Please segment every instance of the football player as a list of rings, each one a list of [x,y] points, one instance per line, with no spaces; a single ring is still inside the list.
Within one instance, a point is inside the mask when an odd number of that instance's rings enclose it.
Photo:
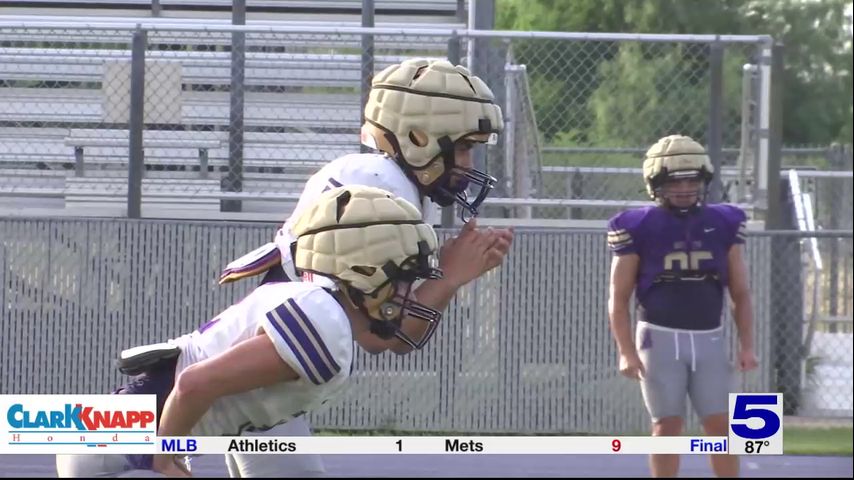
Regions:
[[[653,436],[672,436],[681,434],[688,396],[707,434],[713,436],[728,436],[728,396],[731,390],[731,370],[721,323],[725,291],[729,291],[738,335],[738,368],[744,372],[758,365],[754,354],[751,301],[742,249],[745,239],[746,217],[742,210],[730,204],[706,204],[706,193],[714,171],[704,148],[688,136],[672,135],[660,139],[646,153],[643,165],[643,176],[647,192],[657,205],[623,211],[609,220],[608,243],[614,254],[611,270],[609,307],[610,327],[619,351],[619,368],[622,375],[639,380],[645,404],[651,418]],[[676,476],[680,458],[675,455],[651,455],[650,463],[653,476]],[[712,468],[718,476],[738,476],[738,456],[712,455]],[[631,334],[629,303],[634,292],[637,302],[637,325],[635,339]]]
[[[291,247],[295,269],[332,280],[329,287],[310,282],[272,282],[261,286],[194,332],[158,344],[138,347],[122,353],[121,371],[137,376],[114,394],[155,394],[158,398],[158,436],[233,436],[270,429],[317,407],[340,394],[350,375],[354,341],[368,331],[388,339],[400,330],[404,315],[430,325],[438,323],[441,313],[418,302],[411,293],[415,280],[441,278],[441,271],[431,267],[430,257],[436,250],[438,241],[433,227],[423,222],[420,211],[408,201],[373,187],[351,186],[332,189],[319,196],[315,204],[306,206],[291,228],[295,240]],[[57,455],[58,476],[131,476],[153,471],[172,476],[188,475],[186,468],[171,455]],[[235,454],[238,462],[246,455]]]

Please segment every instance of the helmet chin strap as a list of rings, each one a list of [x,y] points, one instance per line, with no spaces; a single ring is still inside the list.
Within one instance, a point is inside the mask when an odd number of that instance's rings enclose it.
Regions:
[[[661,194],[660,189],[656,194],[659,204],[672,212],[678,216],[685,216],[697,213],[699,212],[702,205],[706,203],[707,195],[707,190],[704,184],[701,188],[702,192],[699,191],[695,194],[697,198],[692,205],[686,207],[682,207],[674,205],[667,196]]]
[[[694,214],[699,212],[700,208],[699,200],[689,207],[684,208],[682,207],[677,207],[667,203],[667,208],[671,211],[678,216],[686,216]]]
[[[388,340],[394,337],[397,331],[397,329],[389,322],[382,322],[371,317],[367,317],[369,318],[369,329],[371,333],[375,335],[384,340]]]

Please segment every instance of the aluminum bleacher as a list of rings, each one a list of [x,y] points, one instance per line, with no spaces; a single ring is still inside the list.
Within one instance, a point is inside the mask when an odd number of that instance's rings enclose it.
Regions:
[[[81,205],[105,195],[85,195],[86,190],[113,192],[108,201],[122,201],[121,178],[127,175],[128,148],[121,143],[129,137],[122,111],[111,105],[116,90],[128,89],[128,83],[110,83],[110,66],[129,67],[132,32],[139,21],[157,27],[148,33],[146,99],[173,112],[169,120],[147,119],[144,143],[147,192],[173,188],[178,201],[183,188],[190,199],[205,196],[197,215],[212,218],[213,185],[227,177],[231,145],[229,141],[231,68],[230,0],[129,0],[108,2],[35,0],[29,2],[5,0],[0,8],[0,151],[0,212],[34,206],[56,205],[56,199],[65,198],[66,211],[79,214]],[[246,34],[243,167],[244,181],[240,197],[259,212],[277,212],[275,219],[286,215],[290,197],[300,193],[304,180],[328,160],[359,150],[361,60],[359,36],[273,33]],[[276,27],[359,26],[361,1],[247,1],[247,25]],[[376,25],[410,30],[425,26],[461,28],[463,1],[419,1],[376,1]],[[375,72],[410,56],[445,57],[447,43],[434,38],[410,39],[409,43],[387,36],[376,38]],[[177,72],[171,95],[164,94],[168,82],[157,83],[156,66],[167,66]],[[171,216],[152,207],[151,215]],[[194,182],[204,186],[194,191]]]

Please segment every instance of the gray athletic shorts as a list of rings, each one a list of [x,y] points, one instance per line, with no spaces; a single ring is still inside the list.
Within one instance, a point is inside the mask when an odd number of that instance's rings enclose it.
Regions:
[[[636,343],[639,355],[645,369],[645,375],[640,383],[645,404],[653,422],[666,417],[686,417],[686,395],[690,397],[694,409],[701,419],[710,415],[728,412],[728,395],[733,389],[732,367],[727,354],[726,340],[722,327],[712,330],[698,331],[673,329],[638,321],[636,333]]]

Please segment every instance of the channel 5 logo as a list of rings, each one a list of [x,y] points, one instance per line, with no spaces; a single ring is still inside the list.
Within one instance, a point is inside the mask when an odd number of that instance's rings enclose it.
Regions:
[[[729,453],[738,455],[751,454],[783,455],[783,401],[782,394],[776,393],[738,394],[732,392],[729,397]]]

